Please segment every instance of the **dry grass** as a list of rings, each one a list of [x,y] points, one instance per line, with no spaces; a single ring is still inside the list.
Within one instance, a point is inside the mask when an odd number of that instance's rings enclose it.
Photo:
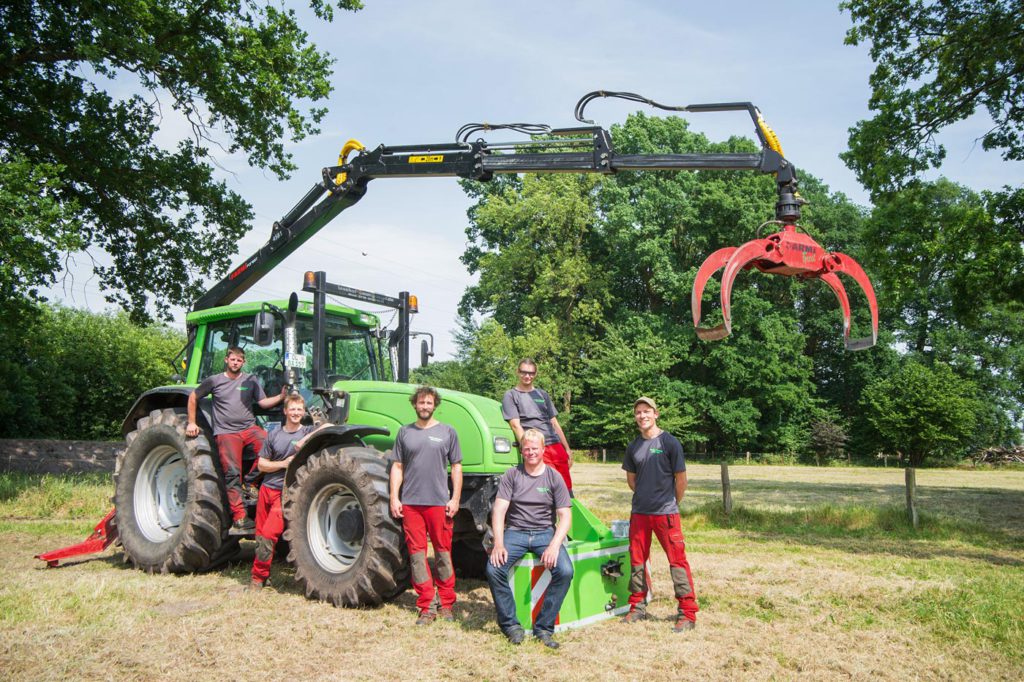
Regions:
[[[532,642],[515,649],[498,636],[487,586],[474,580],[459,582],[458,623],[415,628],[411,594],[377,610],[346,610],[308,601],[295,591],[289,567],[275,565],[272,579],[277,586],[255,596],[243,591],[249,568],[244,562],[222,572],[197,576],[146,575],[122,566],[118,552],[56,570],[44,570],[32,554],[73,541],[97,519],[16,520],[0,505],[0,665],[6,679],[172,679],[505,680],[529,678],[558,680],[765,679],[1019,679],[1024,676],[1020,614],[1024,589],[1024,546],[991,508],[1023,506],[1024,476],[1021,472],[920,472],[919,484],[933,495],[925,507],[935,528],[918,536],[871,526],[887,515],[856,511],[901,500],[901,471],[736,466],[731,469],[736,503],[755,511],[724,522],[714,514],[719,468],[693,466],[687,504],[689,554],[702,607],[697,630],[682,636],[671,633],[668,619],[674,610],[664,557],[655,552],[655,620],[630,627],[613,621],[559,635],[564,647],[553,653]],[[627,516],[629,499],[620,470],[610,465],[578,465],[574,471],[579,495],[605,520]],[[978,526],[941,525],[965,505]],[[833,514],[816,512],[824,503],[857,505]],[[820,525],[800,532],[797,521],[803,512]],[[770,533],[771,523],[788,525]]]

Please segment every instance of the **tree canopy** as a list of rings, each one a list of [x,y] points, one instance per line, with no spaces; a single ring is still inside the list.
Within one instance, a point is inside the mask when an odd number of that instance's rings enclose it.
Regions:
[[[6,258],[0,270],[0,304],[38,296],[38,288],[54,282],[66,256],[78,250],[107,252],[110,262],[94,268],[108,301],[124,306],[136,321],[167,314],[169,305],[189,302],[199,295],[202,278],[223,273],[253,213],[247,203],[214,177],[213,147],[244,155],[249,163],[284,177],[294,168],[284,144],[314,134],[325,110],[312,105],[329,95],[332,60],[309,42],[293,11],[263,0],[115,0],[101,4],[57,0],[14,0],[0,4],[0,119],[0,223],[0,246]],[[157,143],[156,134],[171,111],[187,120],[190,132],[171,148]],[[312,0],[311,6],[320,19],[332,20],[334,7],[353,11],[362,6],[358,0]]]
[[[982,148],[999,151],[1006,160],[1024,161],[1024,32],[1021,28],[1021,5],[1019,0],[846,0],[839,6],[850,13],[853,23],[845,41],[850,44],[869,43],[875,69],[870,78],[872,92],[869,105],[875,116],[851,128],[850,150],[842,156],[875,198],[879,193],[896,190],[925,169],[941,165],[946,149],[934,138],[943,128],[972,116],[980,107],[991,118],[993,125],[981,138]]]

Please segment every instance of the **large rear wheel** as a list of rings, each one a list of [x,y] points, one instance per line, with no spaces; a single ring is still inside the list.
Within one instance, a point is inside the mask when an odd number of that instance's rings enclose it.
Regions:
[[[185,437],[186,416],[184,409],[154,410],[137,422],[136,429],[126,436],[127,447],[116,461],[114,479],[118,529],[126,560],[149,572],[180,573],[207,570],[229,559],[237,551],[238,541],[225,535],[229,524],[226,503],[207,436]]]
[[[400,594],[409,586],[409,567],[403,534],[400,525],[390,516],[386,462],[378,451],[365,447],[330,446],[313,455],[296,473],[295,481],[287,489],[284,506],[286,528],[284,536],[291,546],[288,559],[296,568],[295,578],[304,589],[307,597],[346,607],[375,606]]]

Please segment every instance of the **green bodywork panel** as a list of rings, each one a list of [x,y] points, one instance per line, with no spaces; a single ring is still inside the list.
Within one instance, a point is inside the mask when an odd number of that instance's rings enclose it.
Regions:
[[[186,323],[190,325],[199,325],[231,318],[250,319],[262,310],[264,302],[245,302],[187,313]],[[355,325],[370,328],[376,327],[379,319],[374,315],[344,305],[329,303],[326,307],[327,314],[343,316],[347,318]],[[312,301],[300,301],[297,314],[301,316],[312,316],[314,311]],[[266,302],[283,310],[287,308],[288,300],[275,300]]]
[[[503,439],[509,444],[514,443],[514,435],[508,424],[502,419],[500,402],[484,397],[438,388],[442,400],[434,415],[436,419],[453,427],[457,432],[462,453],[463,473],[502,473],[519,462],[518,452],[514,448],[509,452],[502,453],[495,450],[495,438]],[[380,450],[390,449],[400,426],[417,420],[410,398],[417,387],[411,384],[365,381],[340,381],[333,385],[335,389],[347,391],[350,396],[348,423],[389,428],[390,436],[375,436],[365,439],[367,443]]]
[[[567,552],[573,563],[574,573],[572,583],[560,610],[555,630],[583,626],[628,612],[630,565],[628,539],[615,537],[600,523],[583,535],[593,536],[591,540],[577,539],[574,534],[585,527],[593,516],[574,498],[573,503],[573,533],[567,545]],[[512,568],[510,582],[515,597],[517,617],[524,628],[530,629],[542,603],[543,591],[548,578],[546,570],[534,554],[528,553]],[[610,564],[614,571],[601,570]]]

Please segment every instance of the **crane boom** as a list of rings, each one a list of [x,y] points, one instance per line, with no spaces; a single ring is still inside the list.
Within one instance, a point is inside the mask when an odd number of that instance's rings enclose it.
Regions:
[[[576,118],[583,123],[583,106],[596,97],[618,97],[646,103],[663,109],[688,112],[748,111],[755,124],[755,132],[762,145],[761,153],[619,154],[614,151],[609,131],[595,125],[554,128],[540,124],[468,124],[460,129],[455,142],[418,145],[380,146],[370,151],[361,151],[353,160],[339,159],[339,165],[322,168],[322,177],[282,219],[275,222],[268,242],[193,303],[193,311],[230,304],[332,220],[363,197],[370,180],[380,178],[453,177],[487,181],[497,174],[542,173],[596,173],[611,174],[621,171],[745,170],[776,174],[779,196],[776,208],[776,219],[794,221],[800,214],[796,170],[782,155],[773,132],[765,125],[759,111],[750,102],[690,105],[683,107],[665,106],[634,94],[597,91],[582,97],[576,108]],[[504,129],[543,135],[545,139],[533,139],[511,143],[491,144],[481,139],[468,140],[475,133]],[[363,149],[358,143],[350,143],[345,149]]]

